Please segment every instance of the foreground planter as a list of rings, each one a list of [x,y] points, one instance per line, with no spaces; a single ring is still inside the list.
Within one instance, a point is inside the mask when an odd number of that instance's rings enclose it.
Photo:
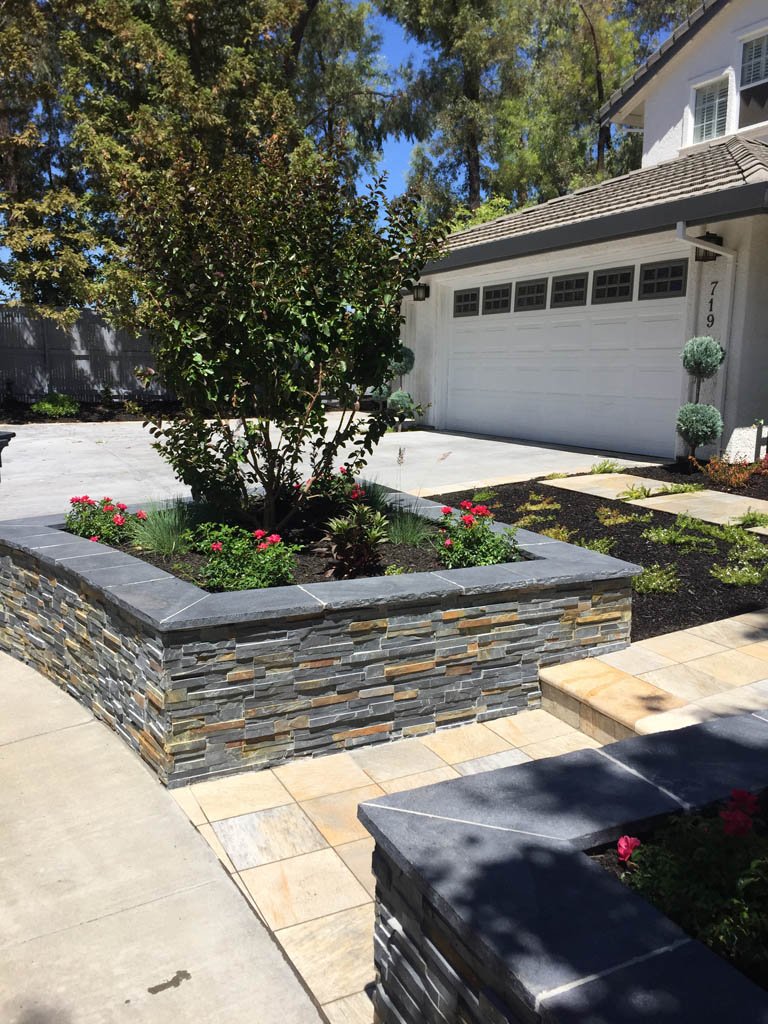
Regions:
[[[211,595],[127,554],[61,532],[63,516],[0,523],[0,647],[37,668],[89,707],[136,748],[168,785],[175,785],[308,755],[431,732],[438,727],[507,715],[540,704],[538,667],[619,649],[630,640],[631,579],[638,567],[521,530],[518,536],[526,561],[495,566]],[[440,505],[407,497],[408,505],[431,519],[441,519]]]
[[[691,937],[582,852],[625,834],[635,835],[670,814],[724,800],[734,787],[756,791],[768,787],[768,718],[745,714],[668,732],[451,781],[362,804],[358,815],[375,838],[376,913],[375,950],[377,981],[374,997],[377,1024],[545,1024],[723,1024],[730,1021],[768,1023],[768,994]]]

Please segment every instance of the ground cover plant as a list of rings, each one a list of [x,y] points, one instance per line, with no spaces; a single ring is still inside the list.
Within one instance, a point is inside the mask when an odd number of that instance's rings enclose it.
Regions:
[[[647,837],[621,836],[613,850],[600,851],[594,855],[600,863],[648,900],[695,939],[701,941],[758,984],[768,990],[768,834],[765,823],[766,797],[736,788],[727,801],[703,811],[671,817]]]
[[[52,419],[73,418],[78,415],[80,407],[78,402],[69,396],[52,391],[47,397],[31,404],[30,411],[38,416]]]
[[[646,570],[635,586],[633,601],[632,640],[637,640],[758,609],[768,605],[768,547],[765,539],[737,525],[723,527],[654,510],[639,508],[622,501],[607,502],[600,498],[547,485],[542,478],[513,484],[494,485],[493,510],[498,520],[581,545],[637,565]],[[434,500],[454,504],[473,499],[474,491],[437,495]],[[666,484],[686,481],[671,473],[659,477]],[[656,478],[656,467],[651,467],[648,476]]]
[[[760,461],[731,461],[724,457],[714,457],[707,462],[695,460],[684,460],[660,466],[639,466],[632,469],[632,475],[648,478],[659,484],[674,488],[664,493],[679,493],[683,488],[679,485],[692,484],[699,485],[698,489],[731,492],[761,500],[768,500],[768,455]]]

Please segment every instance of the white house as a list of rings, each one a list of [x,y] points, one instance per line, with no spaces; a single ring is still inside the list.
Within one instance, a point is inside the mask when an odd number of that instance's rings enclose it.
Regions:
[[[689,387],[679,356],[684,342],[695,334],[719,337],[729,355],[706,399],[716,402],[725,417],[724,448],[736,429],[768,414],[768,0],[707,0],[611,98],[600,117],[644,132],[642,169],[450,236],[447,256],[427,267],[421,281],[430,288],[426,300],[404,300],[404,342],[415,350],[416,365],[406,384],[416,400],[429,406],[426,421],[439,428],[669,457],[676,451],[675,419]]]

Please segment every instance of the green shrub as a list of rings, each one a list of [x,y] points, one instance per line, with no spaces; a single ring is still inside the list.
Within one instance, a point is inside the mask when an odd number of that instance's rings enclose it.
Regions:
[[[448,568],[460,568],[495,564],[515,560],[519,557],[519,549],[515,537],[515,528],[510,528],[501,533],[492,531],[493,515],[487,507],[481,504],[476,505],[469,501],[462,501],[458,513],[454,514],[454,510],[447,506],[443,508],[443,515],[440,525],[440,537],[435,543],[437,555],[442,564]]]
[[[701,522],[690,517],[680,515],[670,527],[652,527],[643,532],[642,537],[654,543],[664,544],[674,546],[686,551],[700,550],[714,552],[717,548],[716,540],[721,538],[712,536],[707,529],[701,529]]]
[[[631,485],[625,490],[617,495],[618,498],[629,501],[646,499],[654,495],[654,491],[652,487],[644,485]]]
[[[633,578],[633,587],[636,592],[641,594],[654,593],[676,593],[681,585],[676,567],[671,565],[663,566],[656,563],[647,567],[637,576]]]
[[[214,523],[205,523],[195,529],[193,536],[195,549],[209,556],[200,573],[200,581],[211,591],[232,591],[265,588],[293,583],[295,571],[295,554],[298,548],[284,543],[278,534],[268,534],[263,529],[252,532],[242,528]]]
[[[604,459],[593,465],[590,470],[590,474],[605,474],[616,473],[621,470],[620,464],[614,460],[608,459]]]
[[[737,519],[738,524],[745,528],[756,527],[768,527],[768,514],[751,509],[747,509],[749,510]]]
[[[332,574],[337,578],[346,579],[377,572],[380,568],[381,554],[379,548],[388,538],[388,522],[385,516],[365,504],[361,503],[352,506],[346,515],[331,519],[327,525],[327,537],[329,541],[334,565]]]
[[[189,549],[187,534],[190,527],[190,515],[187,503],[180,499],[172,503],[149,508],[145,519],[135,519],[130,520],[129,541],[137,550],[152,552],[161,556],[170,557],[186,553]]]
[[[497,492],[491,488],[485,488],[477,491],[473,494],[472,501],[475,503],[481,503],[490,501],[497,497]]]
[[[402,566],[396,563],[391,564],[386,566],[384,572],[384,576],[393,576],[398,575],[405,574],[407,570]]]
[[[710,570],[710,575],[724,584],[730,586],[747,586],[760,585],[768,579],[768,567],[757,565],[752,562],[730,562],[725,565],[714,564]]]
[[[541,493],[530,491],[526,502],[518,506],[517,511],[525,513],[537,513],[543,511],[555,512],[561,509],[561,504],[554,497],[542,495]]]
[[[79,403],[73,398],[53,391],[45,398],[34,403],[31,407],[33,413],[53,418],[64,418],[78,416],[80,409]]]
[[[415,418],[420,415],[421,409],[414,401],[411,395],[403,390],[396,390],[387,398],[387,407],[389,411],[395,415],[398,421],[402,423],[406,419],[411,418]]]
[[[617,540],[607,537],[590,539],[582,538],[576,541],[577,544],[587,549],[595,551],[602,554],[609,555],[615,546]]]
[[[698,336],[690,339],[684,347],[681,356],[683,365],[688,374],[698,382],[714,377],[725,358],[726,353],[718,341],[708,336]]]
[[[405,345],[400,348],[400,352],[390,363],[389,369],[392,377],[401,377],[411,372],[415,363],[415,356],[413,351]]]
[[[541,529],[539,533],[552,539],[566,543],[570,543],[575,535],[576,531],[561,524],[555,524]]]
[[[391,510],[392,506],[388,500],[388,496],[392,493],[390,489],[374,480],[362,480],[359,486],[364,490],[364,503],[385,515]]]
[[[70,498],[70,509],[65,520],[65,529],[72,534],[109,545],[119,545],[127,543],[131,536],[134,525],[147,517],[147,512],[140,510],[132,516],[127,510],[127,504],[115,502],[109,497],[104,497],[98,502],[87,495]]]
[[[655,492],[655,496],[666,495],[670,495],[684,493],[693,493],[701,491],[705,489],[703,484],[695,483],[676,483],[664,486],[659,490]]]
[[[719,411],[713,406],[694,403],[686,403],[679,409],[676,425],[677,432],[682,439],[689,447],[690,455],[694,456],[696,449],[701,446],[711,444],[723,433],[723,422]]]

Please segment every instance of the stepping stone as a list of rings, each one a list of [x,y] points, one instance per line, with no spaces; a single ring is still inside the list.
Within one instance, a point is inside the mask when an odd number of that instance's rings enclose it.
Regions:
[[[768,501],[727,493],[709,490],[705,490],[697,492],[662,495],[629,502],[630,504],[678,515],[684,514],[704,521],[721,525],[731,523],[749,511],[768,513]],[[756,528],[755,532],[767,533],[766,528]]]
[[[613,473],[611,474],[588,474],[548,481],[539,481],[547,486],[576,491],[609,500],[615,500],[629,488],[634,486],[650,488],[655,491],[667,486],[662,482],[626,473]]]

